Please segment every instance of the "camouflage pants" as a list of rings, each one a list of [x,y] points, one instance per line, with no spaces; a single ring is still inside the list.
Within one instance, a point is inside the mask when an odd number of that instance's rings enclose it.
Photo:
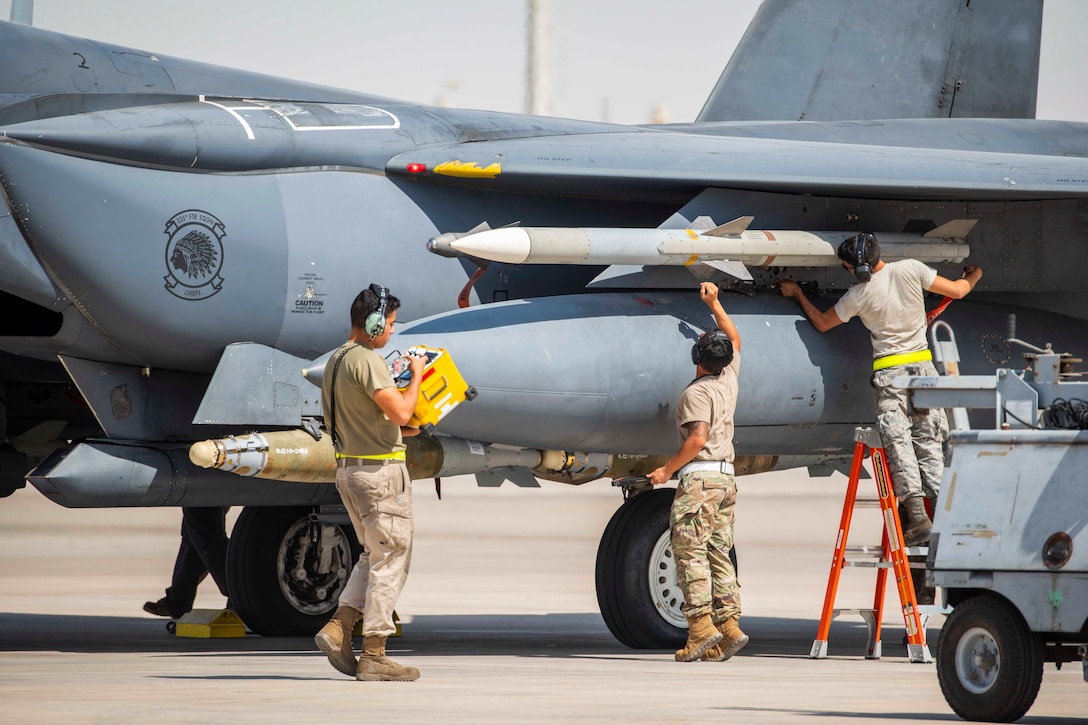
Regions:
[[[887,454],[888,464],[896,496],[900,501],[922,495],[935,501],[939,491],[944,465],[944,442],[948,437],[948,423],[943,409],[932,409],[908,412],[906,391],[890,387],[894,377],[906,375],[938,375],[931,361],[926,361],[889,367],[874,373],[873,381],[877,391],[877,426]]]
[[[414,528],[413,522],[411,481],[404,463],[400,461],[378,461],[337,469],[337,489],[348,512],[357,536],[364,549],[350,575],[338,603],[351,606],[364,612],[362,634],[388,636],[395,632],[393,611],[407,578],[410,566]]]
[[[737,490],[734,476],[713,472],[695,472],[682,477],[673,502],[670,514],[671,543],[676,564],[678,584],[686,599],[681,611],[690,619],[712,613],[715,623],[741,614],[739,586],[729,553],[733,545],[734,508]]]

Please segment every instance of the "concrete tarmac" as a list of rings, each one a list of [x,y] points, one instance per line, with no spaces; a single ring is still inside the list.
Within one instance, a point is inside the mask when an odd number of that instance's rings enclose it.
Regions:
[[[933,664],[909,663],[902,643],[903,627],[894,590],[888,590],[882,660],[864,660],[865,628],[859,621],[837,620],[831,629],[828,660],[808,659],[818,623],[846,482],[841,474],[824,480],[789,471],[740,479],[736,534],[748,646],[728,663],[676,663],[671,652],[630,650],[613,639],[599,614],[594,588],[594,562],[600,534],[621,498],[605,480],[577,488],[544,482],[541,490],[477,489],[471,478],[447,479],[439,502],[430,482],[416,482],[417,535],[411,575],[397,610],[404,619],[404,635],[389,642],[392,657],[423,672],[415,683],[361,683],[337,674],[309,638],[186,639],[167,634],[164,620],[144,614],[140,605],[163,595],[178,547],[179,509],[66,510],[27,488],[0,502],[0,723],[251,723],[298,722],[588,723],[609,722],[851,723],[959,721],[942,697]],[[1088,722],[1088,688],[1078,664],[1068,664],[1059,672],[1050,664],[1026,723]],[[847,569],[840,589],[839,606],[866,606],[872,599],[872,571]],[[856,514],[851,543],[879,543],[879,516],[862,509]],[[209,580],[202,587],[196,606],[217,609],[224,601]],[[933,620],[929,633],[934,653],[940,624]]]

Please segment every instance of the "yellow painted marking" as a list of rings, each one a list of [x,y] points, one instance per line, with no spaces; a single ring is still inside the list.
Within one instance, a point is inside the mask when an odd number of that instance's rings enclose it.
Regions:
[[[954,497],[958,474],[953,471],[948,488],[948,493],[944,508],[947,512],[951,510],[952,501]]]
[[[688,266],[693,264],[699,261],[699,254],[692,254],[686,262],[685,260],[684,266]]]
[[[687,229],[686,231],[690,238],[694,240],[700,239],[699,238],[699,234],[690,229]]]
[[[434,173],[449,176],[471,178],[493,178],[501,173],[501,164],[497,162],[491,164],[486,167],[481,167],[475,162],[463,162],[459,160],[454,160],[439,164],[434,169]]]

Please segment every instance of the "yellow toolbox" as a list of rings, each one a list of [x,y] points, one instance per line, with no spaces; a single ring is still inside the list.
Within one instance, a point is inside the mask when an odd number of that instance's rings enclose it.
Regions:
[[[419,399],[415,410],[407,425],[411,427],[418,427],[429,431],[450,412],[463,402],[476,398],[476,390],[467,384],[446,349],[415,346],[406,351],[408,355],[425,355],[427,359],[422,376]],[[407,385],[407,360],[399,356],[390,366],[395,379],[401,387]]]

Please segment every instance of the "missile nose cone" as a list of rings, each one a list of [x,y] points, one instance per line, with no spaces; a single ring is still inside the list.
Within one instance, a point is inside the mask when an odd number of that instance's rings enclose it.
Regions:
[[[222,462],[219,449],[214,440],[205,440],[194,443],[190,448],[189,453],[190,461],[195,465],[205,468],[219,467]]]
[[[453,248],[452,244],[460,235],[453,233],[444,233],[430,239],[427,243],[427,250],[433,253],[445,257],[453,258],[461,256],[458,251]]]
[[[502,263],[519,264],[527,260],[532,250],[532,246],[528,230],[518,227],[510,227],[481,232],[461,237],[450,242],[450,246],[458,253]]]

